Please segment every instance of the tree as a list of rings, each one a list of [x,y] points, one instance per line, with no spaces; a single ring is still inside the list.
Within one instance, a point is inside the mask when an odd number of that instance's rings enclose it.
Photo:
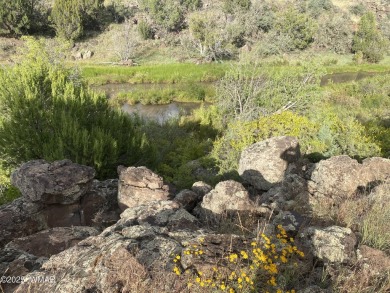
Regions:
[[[103,0],[55,0],[52,11],[51,16],[57,35],[68,40],[75,40],[83,35],[84,28],[94,28],[98,25],[97,21],[99,13],[103,8]]]
[[[346,15],[340,14],[336,14],[330,15],[326,14],[319,17],[318,22],[318,30],[315,35],[314,39],[314,45],[319,48],[326,50],[330,50],[336,53],[343,54],[351,52],[352,44],[352,33],[351,24],[349,19]]]
[[[195,46],[201,57],[207,60],[216,60],[221,58],[229,54],[225,47],[228,41],[228,35],[225,31],[225,27],[221,27],[217,20],[217,15],[208,13],[198,13],[191,16],[189,23],[189,28],[193,42],[194,42]]]
[[[141,7],[148,12],[156,23],[160,26],[167,31],[179,31],[183,27],[184,17],[184,8],[178,0],[141,0]]]
[[[129,61],[133,58],[135,54],[135,50],[138,44],[137,36],[135,34],[132,29],[132,23],[130,20],[126,20],[119,28],[121,29],[117,32],[114,32],[112,36],[112,41],[115,53],[118,55],[119,61],[124,62]],[[137,25],[141,26],[142,21]]]
[[[360,21],[358,30],[355,34],[353,40],[353,44],[352,48],[354,53],[362,52],[363,58],[369,62],[377,63],[384,58],[384,53],[388,50],[389,46],[388,41],[384,38],[379,30],[378,30],[374,14],[372,12],[368,12],[362,16]]]
[[[305,49],[313,42],[315,33],[317,29],[316,23],[311,17],[303,13],[299,13],[296,9],[290,8],[285,12],[280,15],[276,24],[275,27],[276,30],[279,34],[288,36],[291,39],[295,49],[301,50]]]
[[[23,0],[16,0],[10,1],[2,0],[0,3],[0,28],[2,34],[8,34],[16,36],[21,35],[27,32],[30,27],[31,19],[33,15],[34,5],[37,1]]]
[[[57,36],[69,40],[74,40],[80,37],[83,33],[82,18],[79,4],[77,0],[55,0],[52,11],[51,16]]]
[[[265,81],[264,77],[259,74],[258,68],[246,65],[239,65],[226,72],[225,76],[220,81],[217,87],[217,104],[225,120],[225,123],[229,122],[233,120],[247,121],[255,119],[262,113],[258,103],[258,98],[261,92],[264,88]]]
[[[324,71],[317,65],[309,63],[291,70],[291,69],[286,70],[266,68],[246,64],[237,65],[226,73],[217,86],[217,104],[224,118],[226,123],[233,121],[249,121],[263,116],[267,116],[289,110],[293,110],[299,113],[305,112],[319,95],[320,81]]]
[[[67,69],[61,64],[53,64],[44,49],[43,42],[39,42],[28,39],[27,44],[29,50],[24,56],[22,63],[11,68],[0,71],[0,165],[15,167],[20,163],[33,159],[45,159],[50,161],[68,158],[77,163],[93,166],[97,171],[99,178],[112,178],[116,173],[116,168],[118,164],[129,165],[146,162],[141,158],[150,158],[149,150],[145,136],[139,130],[140,122],[127,115],[110,108],[106,96],[96,94],[89,90],[76,72]]]

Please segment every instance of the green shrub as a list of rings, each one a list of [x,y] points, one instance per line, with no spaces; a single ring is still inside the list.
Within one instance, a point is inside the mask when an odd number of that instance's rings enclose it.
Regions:
[[[151,27],[146,21],[142,20],[138,23],[138,28],[137,26],[138,32],[139,34],[142,39],[145,40],[153,38],[153,31]]]
[[[366,128],[353,117],[340,117],[329,109],[322,112],[319,110],[316,117],[307,117],[296,114],[290,111],[285,111],[281,113],[263,117],[257,120],[249,122],[234,121],[229,124],[221,137],[217,138],[213,145],[212,156],[216,161],[221,173],[237,169],[240,155],[242,150],[246,147],[256,142],[264,140],[276,136],[280,136],[284,135],[297,137],[300,141],[302,153],[309,155],[314,159],[313,155],[327,157],[344,154],[354,157],[361,158],[380,155],[380,149],[377,141],[368,134]]]
[[[21,195],[19,190],[15,187],[10,184],[10,172],[8,172],[2,168],[0,166],[0,205],[5,204],[12,201],[17,198]]]
[[[197,10],[202,7],[203,3],[202,4],[202,0],[180,0],[180,5],[184,6],[187,11],[193,11]]]
[[[183,26],[184,17],[184,13],[183,8],[178,1],[172,0],[141,0],[141,7],[148,12],[154,21],[160,26],[167,31],[179,31]]]
[[[366,14],[367,9],[363,3],[358,3],[360,4],[352,5],[349,10],[350,12],[351,13],[355,15],[360,16],[364,14],[365,12]]]
[[[280,14],[277,21],[275,25],[275,30],[280,34],[286,35],[291,38],[295,49],[303,50],[307,48],[314,40],[314,36],[317,30],[317,24],[311,17],[306,14],[300,13],[296,10],[290,7],[288,10]]]
[[[225,25],[217,21],[220,15],[217,13],[209,12],[203,13],[199,13],[201,12],[192,14],[189,20],[189,28],[194,45],[194,49],[197,50],[199,55],[203,58],[209,61],[213,61],[224,58],[227,56],[231,55],[227,46],[229,42],[229,36],[226,30]]]
[[[226,13],[234,14],[236,11],[248,11],[251,6],[251,0],[223,0],[223,11]]]
[[[260,38],[261,34],[258,33],[265,32],[269,32],[273,27],[276,19],[274,7],[270,4],[263,2],[254,2],[249,11],[245,11],[245,13],[239,14],[240,21],[247,36],[251,36],[254,38]]]
[[[0,1],[0,33],[3,34],[20,35],[27,32],[30,27],[33,15],[34,8],[34,1],[24,0],[15,0],[13,1]]]
[[[65,69],[61,64],[50,64],[49,56],[45,53],[41,42],[37,42],[30,39],[26,41],[30,51],[25,55],[21,64],[9,69],[3,70],[0,74],[0,110],[2,115],[0,119],[0,160],[9,166],[15,166],[23,162],[33,159],[45,159],[49,161],[67,158],[78,163],[93,166],[97,171],[99,178],[106,178],[116,175],[116,166],[120,164],[129,165],[137,163],[145,163],[146,155],[148,149],[146,139],[138,129],[139,123],[128,116],[112,109],[109,105],[105,96],[95,94],[88,89],[76,73]]]
[[[286,111],[279,114],[263,117],[255,121],[249,122],[242,122],[236,121],[229,124],[223,135],[214,142],[212,154],[216,161],[221,173],[237,169],[240,155],[242,150],[246,147],[256,142],[261,141],[276,136],[280,136],[284,135],[297,137],[299,139],[303,153],[324,152],[326,145],[317,138],[317,134],[319,129],[319,125],[310,121],[308,118],[295,114],[290,111]]]
[[[259,57],[266,57],[276,55],[282,55],[283,53],[290,52],[295,50],[295,46],[293,40],[290,36],[285,34],[281,34],[275,31],[271,31],[265,35],[263,39],[259,40],[260,41],[256,44],[255,51]]]
[[[358,51],[354,53],[352,60],[357,64],[362,64],[363,62],[363,57],[364,59],[363,53],[362,51]]]
[[[11,185],[0,185],[0,205],[2,205],[11,202],[16,199],[20,197],[21,195],[20,191],[15,187]]]
[[[318,20],[318,29],[314,37],[314,45],[319,48],[332,51],[341,54],[350,53],[352,46],[352,35],[351,24],[347,16],[338,14],[331,15],[325,15],[321,16]]]
[[[51,14],[51,20],[53,21],[57,36],[70,40],[75,40],[81,37],[85,28],[96,28],[99,24],[97,20],[99,15],[103,8],[103,0],[55,0],[53,6]]]
[[[373,120],[366,123],[365,124],[366,129],[368,134],[374,142],[375,140],[376,144],[378,144],[381,149],[381,156],[386,158],[390,158],[390,126],[388,122],[386,125],[385,121],[382,121],[378,119],[377,120]]]
[[[211,140],[215,138],[215,133],[212,128],[204,125],[200,125],[197,121],[193,121],[177,119],[172,119],[161,125],[156,122],[150,121],[145,124],[143,128],[147,136],[154,148],[155,154],[155,159],[152,165],[154,169],[157,173],[162,175],[167,182],[173,183],[179,188],[189,188],[195,181],[204,180],[209,182],[210,178],[198,178],[194,171],[198,167],[188,163],[192,161],[198,160],[208,154],[211,148]]]
[[[313,17],[317,17],[324,13],[324,12],[328,12],[332,10],[334,6],[331,0],[310,0],[308,4],[308,8],[309,12]]]
[[[318,121],[321,125],[317,137],[325,146],[321,154],[327,157],[339,155],[348,155],[352,157],[362,158],[380,155],[380,148],[378,144],[367,132],[366,128],[351,114],[347,115],[338,111],[337,107],[329,108],[328,109],[324,104],[322,109],[311,115],[318,115],[312,118],[313,121]]]
[[[75,40],[79,38],[83,34],[82,17],[78,1],[76,0],[55,0],[52,11],[51,16],[52,21],[53,21],[57,36],[64,38],[68,40]]]
[[[377,63],[383,59],[385,54],[389,48],[389,43],[387,39],[386,41],[379,30],[378,30],[374,14],[370,12],[363,15],[361,19],[359,24],[359,28],[355,35],[353,39],[353,44],[352,48],[354,52],[359,52],[360,50],[363,54],[363,58],[369,62]]]

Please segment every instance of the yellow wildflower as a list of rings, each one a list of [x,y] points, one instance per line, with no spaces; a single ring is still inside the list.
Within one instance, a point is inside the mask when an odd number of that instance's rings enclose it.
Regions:
[[[277,279],[273,276],[272,275],[271,279],[268,280],[268,283],[272,286],[276,286],[277,285],[276,280]]]
[[[174,273],[178,275],[182,274],[181,273],[179,268],[175,266],[173,270]]]
[[[243,259],[248,259],[248,255],[247,252],[243,251],[240,252],[240,253]]]

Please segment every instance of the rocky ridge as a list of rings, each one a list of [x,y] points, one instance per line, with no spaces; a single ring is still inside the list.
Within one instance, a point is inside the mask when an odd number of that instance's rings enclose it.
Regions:
[[[216,260],[233,251],[239,253],[262,232],[275,236],[280,226],[292,237],[306,256],[296,264],[303,279],[297,292],[331,292],[331,284],[320,287],[316,283],[325,267],[333,276],[338,273],[332,269],[342,266],[346,269],[352,266],[361,268],[357,275],[374,276],[389,268],[390,257],[384,252],[362,244],[358,216],[349,222],[342,214],[344,203],[364,203],[367,211],[376,203],[383,204],[389,200],[390,160],[381,158],[366,159],[362,163],[345,156],[334,157],[312,165],[300,157],[298,141],[290,137],[277,137],[256,144],[243,151],[239,171],[243,179],[242,183],[229,180],[218,183],[214,188],[203,182],[196,182],[190,190],[183,190],[174,195],[165,184],[161,177],[144,167],[118,167],[119,180],[94,181],[94,170],[66,160],[50,163],[41,160],[24,163],[12,176],[12,182],[22,191],[22,197],[9,204],[0,207],[0,275],[7,277],[23,276],[24,283],[0,283],[1,291],[8,292],[157,292],[190,292],[184,279],[176,276],[173,270],[176,266],[192,272],[206,271],[217,265]],[[186,248],[201,244],[205,249],[202,261],[185,253]],[[246,233],[240,233],[237,223],[248,223]],[[46,282],[33,282],[38,277]],[[180,258],[173,261],[177,254]]]

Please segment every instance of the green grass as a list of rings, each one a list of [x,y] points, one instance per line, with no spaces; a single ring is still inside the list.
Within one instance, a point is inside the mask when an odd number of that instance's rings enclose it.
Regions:
[[[234,63],[230,62],[228,63],[220,63],[202,64],[198,65],[191,63],[175,63],[147,65],[129,67],[113,65],[96,65],[86,64],[81,66],[83,77],[91,84],[124,83],[131,83],[135,84],[146,83],[171,83],[207,82],[219,80],[224,74]],[[334,73],[363,71],[372,72],[386,72],[390,71],[390,57],[387,57],[378,64],[354,64],[352,61],[352,55],[345,55],[330,54],[322,56],[313,56],[307,57],[315,63],[322,64],[328,74]],[[290,70],[308,60],[304,55],[289,56],[288,60],[271,60],[265,59],[259,62],[265,67],[276,68]]]
[[[224,75],[225,71],[228,67],[227,64],[203,64],[199,65],[188,63],[174,63],[172,64],[164,64],[141,66],[128,67],[118,66],[106,66],[86,65],[81,68],[83,77],[91,84],[122,83],[131,83],[135,84],[140,83],[170,83],[193,82],[209,82],[218,80]]]
[[[215,88],[213,83],[181,83],[179,84],[174,84],[153,86],[147,89],[137,89],[132,91],[120,92],[116,96],[112,97],[110,101],[112,105],[121,106],[126,103],[133,105],[139,103],[146,105],[151,104],[167,104],[174,101],[179,102],[201,102],[205,101],[212,102],[215,96]]]

